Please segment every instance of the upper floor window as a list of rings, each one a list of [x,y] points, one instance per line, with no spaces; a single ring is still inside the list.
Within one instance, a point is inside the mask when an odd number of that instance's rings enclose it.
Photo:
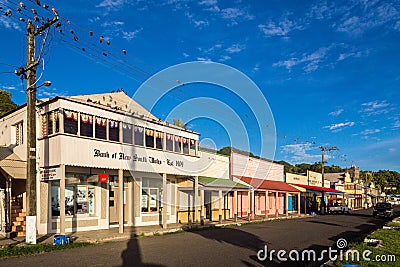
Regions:
[[[161,132],[155,131],[155,135],[154,133],[155,139],[155,144],[157,149],[163,149],[163,133]]]
[[[80,135],[82,136],[93,137],[93,116],[81,113],[80,128]]]
[[[146,147],[149,147],[154,148],[154,130],[148,129],[146,129],[146,134],[145,139],[146,143]]]
[[[74,134],[76,135],[78,131],[78,113],[73,111],[64,110],[64,131],[65,133]]]
[[[47,135],[49,135],[53,134],[53,112],[50,112],[46,114],[47,128]]]
[[[173,135],[171,134],[166,134],[166,150],[169,151],[173,151]]]
[[[96,117],[95,130],[95,138],[103,139],[105,140],[107,138],[106,133],[107,119]]]
[[[144,127],[134,126],[134,144],[137,145],[143,146],[144,144]]]
[[[109,140],[114,141],[120,141],[119,136],[119,122],[117,121],[109,120]]]
[[[189,139],[187,138],[182,138],[183,149],[183,153],[185,154],[189,154]]]
[[[182,144],[181,141],[181,137],[177,136],[175,136],[174,141],[174,151],[180,153],[181,151]]]
[[[190,155],[196,155],[196,151],[197,141],[193,139],[190,139]]]
[[[123,123],[123,142],[125,143],[132,144],[133,142],[133,129],[132,124]]]
[[[15,143],[18,147],[18,145],[22,145],[23,143],[23,123],[22,121],[18,123],[15,126]]]

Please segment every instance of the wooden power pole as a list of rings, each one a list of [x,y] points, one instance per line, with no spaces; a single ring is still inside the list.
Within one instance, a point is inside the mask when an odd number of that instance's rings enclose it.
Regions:
[[[324,175],[324,155],[325,151],[337,150],[339,149],[335,146],[329,147],[325,147],[321,146],[320,148],[322,153],[321,172],[322,176],[321,195],[321,203],[320,207],[321,215],[324,215],[325,213],[326,204],[325,201],[325,196],[324,191],[325,193],[324,182],[325,182]]]
[[[35,28],[31,21],[28,22],[27,29],[28,48],[27,49],[27,67],[19,71],[27,74],[27,162],[26,197],[26,212],[27,216],[26,235],[26,243],[36,243],[36,217],[37,213],[36,174],[36,88],[37,90],[36,81],[36,68],[41,63],[35,59],[35,37],[53,24],[58,20],[57,16],[45,23],[39,28]]]

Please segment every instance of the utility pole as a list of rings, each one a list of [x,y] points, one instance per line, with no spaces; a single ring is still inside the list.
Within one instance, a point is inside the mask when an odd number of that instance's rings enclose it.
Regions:
[[[26,235],[26,242],[36,244],[36,217],[37,213],[36,174],[36,89],[40,86],[36,86],[36,68],[41,63],[35,59],[35,37],[40,34],[46,29],[48,28],[58,20],[57,16],[50,20],[49,20],[40,27],[37,30],[30,19],[27,26],[27,37],[28,41],[27,56],[27,67],[16,71],[16,74],[19,75],[27,73],[27,162],[26,197],[26,212],[27,216]]]
[[[325,192],[324,185],[325,180],[324,177],[324,157],[325,151],[338,150],[338,149],[336,146],[326,147],[321,146],[320,148],[322,153],[321,171],[322,177],[322,183],[321,190],[322,196],[320,209],[321,213],[321,215],[324,215],[325,213],[325,206],[326,208],[325,202],[325,198],[324,190]]]

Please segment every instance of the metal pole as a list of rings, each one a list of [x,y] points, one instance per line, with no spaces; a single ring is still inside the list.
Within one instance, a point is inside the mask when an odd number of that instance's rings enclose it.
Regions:
[[[325,210],[324,193],[324,156],[325,148],[322,148],[322,161],[321,163],[322,167],[321,171],[322,175],[322,184],[321,188],[322,193],[321,206],[321,215],[324,215],[325,214]]]

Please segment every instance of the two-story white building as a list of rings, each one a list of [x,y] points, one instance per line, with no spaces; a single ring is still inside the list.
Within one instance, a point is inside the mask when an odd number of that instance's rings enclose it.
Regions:
[[[134,226],[174,223],[178,222],[179,198],[178,184],[195,178],[200,165],[206,165],[199,156],[198,145],[199,134],[159,120],[123,92],[45,99],[37,102],[37,178],[37,228],[39,234],[104,229],[115,226],[123,229],[123,225]],[[24,197],[26,176],[26,105],[0,118],[0,188],[10,189],[14,199],[20,199],[21,205],[25,205]]]

